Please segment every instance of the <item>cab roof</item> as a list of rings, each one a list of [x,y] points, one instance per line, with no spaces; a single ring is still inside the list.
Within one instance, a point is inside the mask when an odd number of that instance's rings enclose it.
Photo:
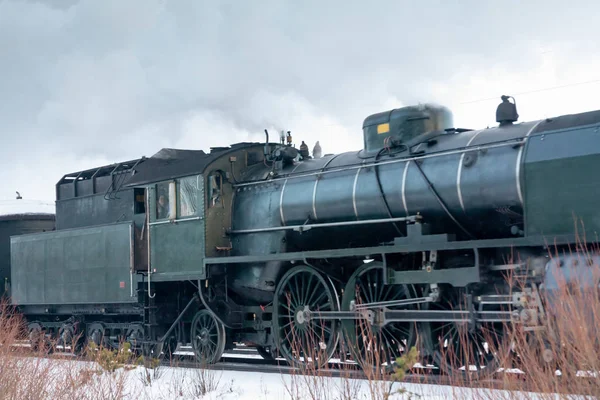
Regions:
[[[133,175],[124,186],[131,187],[145,185],[149,183],[158,182],[203,173],[208,165],[225,155],[243,148],[253,147],[261,144],[257,142],[243,142],[224,147],[212,148],[210,153],[207,153],[202,150],[189,150],[168,148],[164,148],[134,168]]]

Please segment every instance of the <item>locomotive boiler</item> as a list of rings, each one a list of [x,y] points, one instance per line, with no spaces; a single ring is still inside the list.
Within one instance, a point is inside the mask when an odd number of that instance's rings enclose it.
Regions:
[[[498,359],[481,343],[481,329],[492,330],[501,339],[503,324],[522,323],[532,330],[542,327],[543,305],[538,296],[556,285],[553,275],[562,263],[548,258],[548,242],[563,250],[600,230],[600,212],[595,205],[600,179],[595,172],[600,164],[600,110],[520,123],[514,101],[504,95],[495,115],[499,126],[480,130],[455,128],[449,108],[427,104],[400,108],[368,116],[363,123],[364,146],[361,150],[312,158],[304,146],[296,150],[290,133],[277,144],[267,140],[263,143],[239,143],[209,151],[165,149],[150,157],[68,174],[57,183],[56,232],[11,237],[13,300],[28,320],[32,339],[55,338],[64,346],[77,349],[85,341],[113,347],[126,340],[143,353],[158,355],[174,351],[179,343],[190,343],[198,360],[218,363],[224,351],[237,343],[255,346],[263,357],[282,356],[291,363],[315,362],[321,365],[338,353],[359,361],[377,351],[388,364],[418,342],[433,365],[448,373],[489,374]],[[463,365],[451,365],[439,348],[445,346],[444,329],[469,326],[466,338],[480,348],[478,360],[463,360]],[[365,325],[381,339],[375,349],[358,330]],[[512,287],[503,276],[508,271],[523,277],[522,287]],[[586,225],[575,232],[574,216]],[[583,267],[569,262],[562,272]]]
[[[443,107],[428,105],[398,109],[369,116],[363,123],[364,149],[305,161],[284,167],[276,178],[266,179],[272,168],[268,166],[259,166],[237,185],[233,208],[233,255],[266,255],[271,253],[339,248],[376,246],[407,235],[405,219],[417,215],[429,223],[428,234],[450,234],[457,240],[517,239],[537,235],[561,235],[573,230],[573,211],[588,222],[596,221],[599,215],[585,206],[573,204],[568,196],[574,195],[587,204],[594,192],[581,192],[579,184],[598,190],[597,179],[588,176],[598,159],[594,152],[600,142],[597,124],[600,114],[595,112],[516,124],[516,107],[505,98],[498,111],[498,127],[481,130],[454,129],[450,111]],[[248,268],[239,272],[243,277],[234,277],[233,289],[247,294],[254,289],[269,290],[265,283],[280,271],[272,262],[262,281],[250,278]],[[564,190],[556,190],[557,179]],[[254,274],[265,274],[260,267]],[[571,195],[559,195],[571,190]]]

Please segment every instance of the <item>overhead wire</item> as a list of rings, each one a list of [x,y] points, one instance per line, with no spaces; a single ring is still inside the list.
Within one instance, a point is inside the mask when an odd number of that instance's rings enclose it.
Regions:
[[[600,83],[600,78],[592,80],[562,85],[544,88],[536,89],[528,91],[513,93],[512,96],[517,96],[554,90],[583,85],[585,84]],[[468,101],[459,103],[460,104],[469,104],[481,102],[486,101],[497,100],[499,96],[492,97]]]

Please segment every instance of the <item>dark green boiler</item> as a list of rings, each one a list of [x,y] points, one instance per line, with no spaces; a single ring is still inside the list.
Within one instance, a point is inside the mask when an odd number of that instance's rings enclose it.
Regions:
[[[430,223],[431,234],[452,234],[459,240],[514,238],[542,236],[551,241],[574,232],[577,220],[584,221],[585,232],[593,238],[600,230],[600,208],[595,206],[596,197],[600,194],[600,177],[596,172],[600,166],[600,111],[478,130],[439,129],[404,139],[402,125],[396,126],[398,145],[373,150],[369,153],[363,150],[310,159],[283,169],[280,176],[266,181],[263,177],[270,171],[267,165],[238,186],[234,203],[233,236],[233,255],[267,255],[271,253],[378,245],[406,235],[406,225],[401,223],[359,225],[355,228],[334,224],[401,218],[417,214]],[[261,301],[271,296],[247,290],[275,290],[264,282],[279,272],[272,262],[268,268],[241,269],[232,279],[232,286],[241,293],[254,293]],[[365,137],[379,135],[371,120],[387,125],[380,115],[394,115],[395,110],[366,118]],[[324,223],[334,226],[315,229],[273,231],[275,227],[298,226]],[[436,108],[422,107],[421,112],[426,115],[449,117]],[[412,118],[417,108],[409,108]]]

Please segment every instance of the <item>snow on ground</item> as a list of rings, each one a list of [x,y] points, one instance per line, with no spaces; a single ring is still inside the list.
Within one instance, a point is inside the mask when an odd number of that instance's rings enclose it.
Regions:
[[[55,205],[51,203],[34,200],[20,199],[12,199],[10,200],[0,200],[0,216],[31,214],[55,214]]]
[[[352,399],[383,399],[383,396],[371,397],[371,389],[378,393],[384,390],[386,383],[376,381],[371,388],[368,381],[355,380],[339,378],[319,378],[288,375],[273,373],[203,370],[167,367],[158,368],[158,377],[149,386],[143,383],[144,368],[140,367],[129,372],[128,391],[132,398],[155,400],[171,399],[236,400],[260,400],[313,399],[309,392],[322,393],[314,397],[324,400],[340,398],[339,392],[353,393]],[[391,396],[390,400],[410,399],[409,393],[415,398],[430,400],[461,398],[512,398],[506,394],[502,394],[487,390],[485,395],[474,396],[474,389],[454,388],[449,386],[416,384],[405,384],[398,382],[392,386],[393,393],[403,388],[410,392],[404,395],[398,394]],[[200,389],[209,379],[218,382],[217,386],[203,395]],[[299,396],[293,398],[289,395],[290,390]]]
[[[155,369],[147,369],[141,366],[126,370],[118,369],[113,372],[101,371],[96,363],[63,359],[42,359],[33,357],[22,359],[18,364],[11,364],[16,368],[22,388],[33,387],[38,398],[75,398],[83,400],[94,400],[102,398],[148,400],[285,400],[315,399],[324,400],[384,400],[383,393],[390,383],[378,381],[357,380],[344,378],[332,378],[283,374],[277,371],[257,372],[225,371],[161,366]],[[543,397],[528,393],[511,392],[504,390],[476,389],[440,385],[414,384],[396,382],[389,400],[419,399],[426,400],[455,399],[477,399],[532,400]],[[2,377],[9,378],[6,369],[2,373]],[[406,390],[404,394],[396,393],[402,389]],[[31,382],[24,381],[29,375]],[[581,396],[574,396],[570,398],[584,398]]]

